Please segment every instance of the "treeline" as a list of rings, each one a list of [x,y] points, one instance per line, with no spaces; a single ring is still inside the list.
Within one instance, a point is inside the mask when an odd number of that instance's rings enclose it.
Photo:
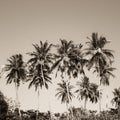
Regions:
[[[7,84],[11,84],[13,83],[15,84],[16,92],[16,107],[19,110],[18,102],[19,104],[18,95],[18,89],[22,82],[22,81],[26,82],[30,82],[28,88],[31,88],[33,85],[38,94],[38,104],[37,117],[39,113],[39,90],[43,88],[44,86],[47,90],[49,88],[49,84],[52,84],[53,80],[52,82],[51,74],[55,74],[56,78],[58,74],[58,71],[61,77],[61,80],[58,84],[58,86],[57,91],[55,96],[62,100],[61,101],[61,102],[66,104],[67,109],[71,111],[71,119],[74,115],[71,105],[72,98],[73,99],[76,95],[79,100],[84,100],[84,111],[86,111],[86,105],[88,100],[89,100],[93,103],[101,102],[102,97],[102,93],[99,88],[100,86],[104,85],[108,86],[110,83],[109,81],[110,77],[115,77],[113,73],[113,71],[116,69],[112,66],[114,62],[114,51],[104,47],[109,43],[111,42],[106,39],[107,38],[102,36],[98,36],[98,33],[92,33],[91,37],[86,37],[88,38],[88,42],[86,42],[86,48],[82,43],[76,44],[72,41],[68,41],[64,39],[60,39],[60,43],[56,45],[54,44],[49,44],[47,41],[43,42],[41,40],[39,44],[33,44],[34,49],[35,50],[26,54],[30,57],[26,63],[25,61],[24,63],[22,54],[17,54],[13,55],[7,59],[7,62],[4,68],[3,67],[3,72],[6,73],[6,78]],[[120,89],[115,89],[113,93],[114,95],[112,102],[116,104],[116,108],[119,108],[120,104]],[[98,78],[99,84],[94,83],[90,81],[89,77],[86,73],[85,68],[89,71],[93,70],[92,71],[98,75]],[[75,86],[71,85],[71,81],[69,80],[77,78],[80,76],[81,79],[75,84],[78,86],[75,92],[71,91]],[[99,104],[99,109],[101,112],[101,104]]]

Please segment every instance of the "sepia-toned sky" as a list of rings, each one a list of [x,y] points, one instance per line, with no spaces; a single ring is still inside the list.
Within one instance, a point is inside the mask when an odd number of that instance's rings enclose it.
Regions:
[[[7,58],[14,54],[19,53],[23,54],[25,62],[29,57],[25,54],[33,50],[32,43],[39,43],[39,40],[45,41],[46,39],[50,43],[55,43],[53,44],[59,43],[59,39],[62,38],[69,40],[73,40],[76,43],[81,43],[85,44],[87,40],[87,36],[91,36],[92,32],[97,32],[101,35],[105,36],[111,43],[107,47],[115,51],[114,56],[115,54],[115,63],[112,65],[118,69],[114,73],[116,76],[116,78],[110,78],[110,86],[105,89],[104,93],[108,94],[108,100],[104,95],[102,102],[102,109],[106,109],[106,102],[108,103],[110,108],[112,106],[110,102],[112,95],[112,90],[116,87],[120,87],[120,27],[120,0],[0,0],[0,66],[1,66],[7,63]],[[66,110],[65,105],[61,105],[60,101],[54,96],[56,92],[55,82],[50,87],[48,91],[46,89],[41,90],[40,99],[40,111],[45,111],[50,110],[54,112],[61,112]],[[20,86],[19,93],[19,97],[21,104],[21,109],[32,109],[32,108],[36,109],[37,104],[36,99],[37,101],[37,95],[34,90],[34,88],[28,90],[26,84]],[[6,85],[6,81],[3,77],[0,80],[0,89],[7,97],[15,99],[14,85]],[[94,106],[88,103],[87,107],[93,109],[98,109],[98,104],[94,105]],[[74,99],[72,105],[79,106],[83,103],[78,101]],[[58,80],[53,77],[54,81]]]

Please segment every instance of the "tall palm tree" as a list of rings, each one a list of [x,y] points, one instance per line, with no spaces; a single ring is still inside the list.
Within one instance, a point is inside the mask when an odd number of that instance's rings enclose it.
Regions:
[[[51,83],[51,77],[49,76],[50,72],[50,65],[52,62],[52,58],[53,58],[51,53],[50,52],[52,45],[52,44],[49,45],[47,41],[43,43],[44,42],[40,41],[40,45],[37,44],[33,44],[33,45],[35,49],[36,50],[30,53],[28,53],[31,57],[28,61],[28,80],[30,81],[29,88],[32,88],[30,87],[35,86],[35,90],[37,90],[38,92],[38,110],[39,112],[39,88],[42,88],[44,86],[47,90],[48,88],[48,83]]]
[[[89,82],[89,78],[85,76],[84,77],[82,80],[82,82],[79,82],[78,80],[77,85],[79,87],[75,92],[79,95],[77,96],[79,100],[84,100],[82,99],[86,100],[84,102],[84,110],[86,110],[86,104],[88,100],[88,98],[91,102],[95,102],[96,103],[99,97],[98,86],[96,84],[92,83]]]
[[[96,70],[95,70],[98,74],[98,75],[100,78],[100,86],[101,84],[108,85],[109,85],[109,78],[112,74],[113,77],[112,71],[115,69],[111,68],[110,68],[113,62],[114,58],[113,51],[108,49],[105,49],[105,45],[110,42],[106,40],[106,38],[102,36],[98,37],[98,33],[92,33],[92,38],[90,39],[91,38],[87,38],[91,41],[87,42],[88,48],[85,49],[85,54],[87,57],[88,55],[90,59],[89,62],[88,67],[89,71],[92,67],[95,67]],[[106,65],[107,67],[108,68],[108,67],[111,69],[107,69],[106,69]],[[108,71],[109,70],[109,72],[106,72],[106,70]],[[102,98],[98,98],[100,99]],[[98,100],[100,101],[102,100]]]
[[[101,69],[98,70],[97,66],[94,72],[97,71],[98,72],[99,70],[100,75],[99,73],[100,81],[100,86],[103,85],[107,85],[108,87],[110,83],[109,82],[110,77],[113,77],[114,79],[115,76],[112,72],[116,69],[114,68],[109,65],[101,65],[100,69],[101,67]],[[99,106],[101,112],[101,103],[102,93],[103,92],[99,91],[100,96],[99,99]],[[108,99],[108,95],[106,95],[107,97]]]
[[[19,102],[18,97],[18,89],[20,85],[21,82],[25,80],[26,76],[25,64],[23,60],[23,56],[21,54],[18,54],[11,56],[8,60],[9,63],[5,65],[4,71],[7,73],[6,77],[7,81],[7,85],[8,84],[14,83],[15,84],[16,96],[16,107],[18,107],[18,100]]]
[[[69,108],[68,107],[69,105],[72,100],[72,99],[74,96],[72,92],[73,87],[74,88],[71,84],[70,86],[70,82],[66,81],[63,80],[62,83],[58,83],[59,88],[58,86],[57,91],[58,91],[57,94],[54,96],[58,96],[58,99],[61,99],[61,103],[65,103],[66,104],[67,112]]]

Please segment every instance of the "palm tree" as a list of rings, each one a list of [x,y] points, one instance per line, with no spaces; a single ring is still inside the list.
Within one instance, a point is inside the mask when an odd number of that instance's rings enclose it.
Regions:
[[[68,70],[69,74],[71,71],[74,78],[79,76],[77,75],[79,74],[83,74],[83,76],[85,76],[84,67],[84,66],[88,64],[88,60],[84,58],[83,50],[82,49],[83,45],[79,44],[80,45],[74,45],[74,47],[73,47],[71,52],[70,55],[70,61],[69,72]]]
[[[85,49],[85,53],[83,53],[87,56],[89,56],[90,60],[89,59],[88,70],[89,70],[93,67],[95,67],[95,71],[97,72],[99,77],[100,77],[100,86],[101,84],[108,85],[109,85],[109,77],[112,76],[113,76],[112,71],[115,69],[111,67],[114,58],[113,51],[108,49],[105,49],[105,45],[110,42],[106,40],[106,38],[102,36],[98,37],[98,33],[92,33],[92,38],[93,39],[87,38],[91,41],[87,42],[88,47],[89,48]],[[101,103],[100,100],[101,102],[101,97],[99,97],[99,102]],[[100,105],[100,109],[101,108],[101,104],[98,105]],[[101,111],[101,109],[99,110]]]
[[[54,96],[58,96],[58,99],[61,99],[61,103],[65,103],[66,104],[67,112],[69,108],[68,107],[69,105],[72,100],[72,99],[74,96],[72,92],[73,87],[74,88],[71,84],[70,86],[70,82],[66,81],[63,80],[62,83],[58,83],[59,88],[58,86],[57,91],[58,91],[57,94]]]
[[[101,65],[109,65],[113,62],[114,54],[113,56],[113,51],[108,49],[106,49],[104,48],[107,43],[109,43],[106,38],[101,36],[98,38],[98,33],[92,33],[92,38],[93,39],[87,38],[91,41],[87,42],[88,48],[85,49],[85,53],[84,54],[90,57],[88,68],[89,69],[90,69],[94,66],[98,68],[99,71],[97,72],[100,73]]]
[[[116,78],[115,77],[115,76],[112,72],[116,69],[112,67],[111,67],[107,65],[102,67],[103,68],[100,73],[100,84],[104,85],[108,85],[108,87],[110,83],[109,82],[110,77]]]
[[[24,65],[23,56],[21,54],[18,54],[11,56],[8,60],[9,63],[5,65],[4,71],[8,74],[6,76],[7,80],[7,84],[15,83],[13,84],[15,84],[16,96],[16,109],[18,106],[18,100],[19,102],[18,97],[18,89],[20,85],[21,82],[25,80],[26,76],[25,63]]]
[[[88,61],[84,59],[83,60],[82,50],[82,46],[81,44],[77,45],[74,44],[73,41],[68,41],[64,39],[60,39],[61,44],[59,45],[57,45],[57,54],[54,54],[55,61],[52,67],[51,66],[51,71],[54,71],[52,70],[57,69],[56,76],[57,78],[57,73],[60,72],[61,74],[62,79],[67,80],[67,77],[71,78],[72,75],[74,78],[78,77],[78,73],[81,74],[85,74],[83,68],[85,64]],[[69,94],[68,95],[69,97]]]
[[[99,98],[100,96],[101,98],[101,94],[99,94],[98,85],[94,83],[90,83],[90,88],[92,92],[90,95],[90,101],[93,103],[97,103]]]
[[[78,94],[78,96],[77,96],[79,100],[84,100],[82,99],[86,100],[84,102],[84,110],[86,110],[86,104],[89,98],[92,103],[95,102],[96,103],[99,97],[98,86],[96,84],[92,83],[89,82],[89,78],[85,76],[84,77],[82,80],[82,82],[79,82],[78,80],[77,85],[79,88],[74,92]]]
[[[120,87],[117,89],[116,87],[113,92],[114,98],[112,99],[112,103],[115,104],[118,110],[118,116],[120,119]]]
[[[70,58],[69,54],[70,54],[72,49],[74,45],[73,46],[73,41],[69,41],[62,39],[60,39],[61,45],[57,45],[57,54],[54,54],[55,62],[51,68],[51,72],[52,71],[56,68],[57,68],[56,76],[57,76],[57,72],[60,71],[61,72],[61,76],[63,79],[63,74],[66,70],[68,67],[69,61],[70,63]]]
[[[84,73],[83,68],[83,67],[86,62],[86,61],[87,60],[83,59],[82,52],[82,46],[81,44],[77,45],[74,44],[73,41],[68,41],[64,39],[60,39],[61,44],[59,45],[57,45],[57,54],[54,55],[55,60],[56,60],[51,69],[51,71],[55,69],[56,68],[57,68],[56,77],[57,75],[58,70],[60,73],[61,71],[61,77],[64,78],[63,72],[64,73],[66,74],[67,73],[70,78],[72,74],[73,77],[77,77],[78,73]]]
[[[100,79],[100,87],[101,85],[105,85],[109,86],[110,83],[109,82],[110,77],[116,78],[115,77],[115,76],[112,72],[116,69],[114,68],[109,65],[101,65],[101,69],[99,70],[100,72],[100,77],[99,75]],[[101,103],[102,93],[103,92],[99,91],[100,96],[99,99],[99,106],[101,112]],[[94,72],[97,71],[98,73],[98,69],[97,66]],[[108,99],[108,95],[106,95],[107,97]]]
[[[28,80],[30,80],[29,88],[30,88],[34,85],[35,86],[35,90],[38,91],[38,112],[39,110],[39,88],[42,88],[44,86],[47,90],[48,88],[48,83],[51,83],[51,77],[49,76],[50,72],[50,65],[52,62],[52,58],[53,58],[51,53],[50,52],[52,45],[52,44],[49,45],[47,41],[43,43],[44,42],[40,41],[40,45],[36,44],[33,44],[33,45],[35,49],[36,50],[30,53],[28,53],[31,57],[28,61]]]

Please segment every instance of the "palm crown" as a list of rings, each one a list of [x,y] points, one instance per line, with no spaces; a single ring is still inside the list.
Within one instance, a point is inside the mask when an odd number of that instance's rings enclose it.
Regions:
[[[51,69],[52,70],[54,70],[57,66],[57,72],[60,71],[62,74],[61,75],[63,79],[63,73],[65,73],[65,72],[71,77],[72,74],[74,76],[72,77],[77,77],[78,73],[81,72],[79,73],[84,73],[83,68],[83,67],[87,60],[83,59],[82,52],[81,47],[82,49],[82,45],[80,44],[81,45],[77,45],[73,44],[73,41],[69,41],[62,39],[64,40],[59,40],[61,41],[61,45],[58,45],[57,54],[55,54],[55,58],[56,60]],[[57,75],[57,73],[55,74]]]
[[[101,76],[100,80],[100,84],[107,85],[109,85],[109,79],[111,75],[114,79],[115,76],[112,72],[116,69],[112,67],[111,67],[107,65],[108,66],[103,66],[103,68],[100,73],[100,78]]]
[[[70,82],[68,82],[62,81],[62,83],[58,83],[59,88],[58,86],[57,91],[59,92],[55,95],[59,97],[57,98],[60,99],[61,97],[61,102],[64,103],[69,104],[67,103],[71,103],[70,102],[74,96],[72,92],[70,91],[74,88],[71,84],[70,86]]]
[[[47,40],[44,44],[41,40],[40,43],[40,45],[36,44],[33,44],[33,45],[35,49],[36,50],[30,53],[28,53],[32,58],[29,59],[28,64],[29,71],[28,72],[28,80],[32,80],[31,81],[29,85],[29,89],[32,85],[36,85],[35,86],[36,91],[39,86],[42,88],[42,86],[45,86],[48,90],[48,84],[47,84],[48,82],[51,83],[51,78],[49,76],[50,69],[50,65],[52,62],[52,58],[53,58],[51,53],[50,52],[50,51],[52,44],[49,45],[47,42]]]
[[[85,54],[86,55],[90,55],[90,59],[88,69],[92,69],[91,68],[94,64],[96,68],[97,66],[99,70],[100,68],[101,70],[100,66],[107,65],[111,64],[113,61],[114,56],[113,55],[113,51],[108,49],[106,49],[104,48],[107,43],[109,43],[106,38],[101,36],[99,38],[97,33],[93,33],[92,35],[92,39],[89,38],[90,40],[91,41],[87,42],[88,48],[84,50],[86,51]]]
[[[96,83],[91,83],[89,82],[89,78],[85,76],[84,77],[82,80],[82,82],[77,82],[77,84],[79,88],[75,91],[78,95],[79,96],[77,96],[79,100],[81,100],[85,99],[85,110],[86,108],[86,103],[89,98],[91,102],[95,102],[95,104],[98,100],[99,96],[98,85],[94,84]]]
[[[76,90],[76,93],[78,93],[78,99],[80,100],[81,99],[85,99],[83,98],[88,99],[89,97],[91,92],[90,87],[91,89],[89,79],[86,77],[85,76],[82,80],[82,82],[77,81],[79,82],[77,82],[77,86],[80,88]]]
[[[13,81],[18,87],[20,84],[21,80],[25,80],[26,76],[26,74],[25,65],[23,61],[22,56],[21,54],[17,54],[12,56],[8,59],[9,64],[6,64],[6,65],[4,70],[9,73],[7,74],[6,79],[7,77],[7,84],[11,84]]]

